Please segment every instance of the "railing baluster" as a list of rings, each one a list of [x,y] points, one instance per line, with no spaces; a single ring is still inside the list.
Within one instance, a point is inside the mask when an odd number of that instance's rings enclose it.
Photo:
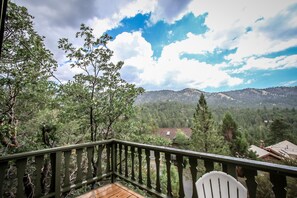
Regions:
[[[110,166],[111,168],[110,163],[110,155],[111,157],[110,152],[110,144],[107,144],[106,146],[106,150],[107,162],[106,169],[106,173],[109,173],[110,171]]]
[[[55,173],[52,174],[55,174],[55,198],[60,198],[61,196],[61,167],[62,153],[63,152],[59,151],[56,153],[55,168]]]
[[[119,144],[119,173],[122,174],[122,144]]]
[[[117,147],[118,144],[117,143],[113,143],[114,147],[114,162],[115,168],[114,166],[114,170],[116,173],[118,168],[117,167],[117,156],[118,150],[117,149],[118,145]]]
[[[92,177],[92,172],[93,174],[92,167],[92,161],[94,149],[93,147],[88,147],[87,150],[88,166],[87,173],[87,179],[93,178]]]
[[[65,151],[64,154],[64,158],[65,168],[64,172],[65,170],[64,181],[64,186],[67,187],[70,185],[70,162],[71,150],[67,151]]]
[[[50,156],[51,169],[52,173],[51,179],[50,188],[49,192],[54,192],[55,190],[55,179],[56,165],[55,167],[56,161],[56,153],[51,153]]]
[[[171,154],[169,153],[165,153],[166,166],[167,178],[167,197],[173,197],[172,191],[171,180]]]
[[[142,150],[139,146],[138,149],[138,157],[139,165],[138,169],[139,167],[139,172],[138,177],[140,185],[141,184],[143,184],[142,177]]]
[[[236,166],[232,164],[223,164],[223,171],[228,174],[234,177],[235,178],[237,178],[236,170]]]
[[[24,159],[20,159],[16,161],[17,173],[17,182],[18,180],[17,185],[17,197],[25,197],[24,190],[23,179],[25,172],[27,162],[27,158],[22,158]]]
[[[1,169],[0,174],[0,198],[2,198],[3,192],[3,186],[5,175],[6,169],[8,164],[7,162],[3,162],[1,163],[0,164],[0,171]]]
[[[128,147],[126,144],[124,147],[125,151],[124,156],[125,154],[125,177],[128,177]]]
[[[214,170],[214,162],[209,160],[204,160],[204,165],[206,169],[206,172],[210,172]]]
[[[77,172],[76,183],[80,183],[82,180],[82,157],[83,149],[76,149],[77,159]]]
[[[148,188],[152,188],[151,182],[150,167],[150,151],[149,149],[145,149],[146,160],[147,170],[147,186]]]
[[[100,145],[98,147],[98,152],[97,167],[97,176],[101,176],[102,174],[102,157],[103,147],[104,146]]]
[[[192,179],[192,185],[193,191],[192,198],[196,198],[198,197],[197,190],[195,184],[197,180],[197,167],[198,163],[197,162],[197,158],[191,157],[189,157],[190,171],[191,171]]]
[[[244,173],[244,175],[246,178],[246,184],[248,189],[249,197],[252,198],[256,198],[257,186],[256,179],[255,181],[255,176],[257,176],[257,172],[256,170],[248,169],[244,168],[246,169],[243,169]]]
[[[160,152],[156,151],[153,153],[155,153],[155,157],[156,169],[156,190],[157,192],[161,192],[160,176]]]
[[[135,177],[134,164],[134,157],[135,149],[132,145],[130,149],[131,151],[131,164],[132,162],[131,166],[132,164],[131,169],[131,178],[134,182],[135,181]]]
[[[116,173],[115,175],[116,169],[116,155],[117,145],[118,144],[114,143],[110,146],[112,146],[112,154],[111,158],[112,162],[111,160],[112,167],[112,171],[111,182],[114,183],[116,179]]]
[[[183,182],[183,157],[184,156],[180,155],[175,156],[177,157],[177,164],[179,179],[179,197],[185,197]]]
[[[281,175],[273,173],[270,173],[270,180],[273,185],[273,187],[272,188],[276,198],[286,198],[286,192],[285,187],[287,186],[286,177],[286,176]]]
[[[38,155],[40,156],[36,156],[35,159],[36,167],[36,171],[35,176],[36,174],[35,185],[34,183],[35,187],[35,194],[34,192],[35,197],[40,197],[42,195],[41,184],[41,175],[44,159],[44,155]]]

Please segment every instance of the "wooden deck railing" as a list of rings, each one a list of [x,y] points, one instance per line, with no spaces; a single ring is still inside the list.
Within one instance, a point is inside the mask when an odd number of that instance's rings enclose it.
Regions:
[[[223,171],[237,178],[237,169],[240,168],[244,175],[243,183],[248,189],[249,197],[256,197],[256,191],[257,187],[256,176],[264,173],[269,175],[270,180],[275,197],[279,198],[286,197],[286,193],[287,177],[297,178],[297,167],[281,165],[270,163],[210,154],[177,149],[129,142],[117,140],[108,140],[104,141],[63,147],[23,153],[0,157],[0,197],[6,197],[10,194],[19,197],[60,197],[72,189],[77,189],[85,185],[97,182],[103,179],[107,179],[111,182],[118,180],[123,180],[148,193],[158,197],[173,197],[173,191],[171,170],[176,168],[178,177],[178,191],[176,196],[181,197],[197,197],[196,189],[194,185],[200,175],[215,169]],[[187,184],[184,184],[186,170],[190,170]]]

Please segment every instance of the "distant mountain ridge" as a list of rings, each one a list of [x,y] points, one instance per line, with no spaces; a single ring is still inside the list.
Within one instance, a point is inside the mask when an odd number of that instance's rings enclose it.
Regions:
[[[212,107],[231,107],[254,108],[259,108],[264,107],[270,108],[275,107],[290,108],[297,107],[297,86],[293,87],[277,87],[262,89],[248,88],[240,90],[229,91],[221,92],[204,92],[197,89],[192,89],[188,88],[178,91],[167,90],[155,91],[148,91],[141,95],[137,98],[135,103],[138,105],[150,103],[163,102],[177,102],[187,104],[197,104],[199,98],[202,92],[205,96],[208,104]]]

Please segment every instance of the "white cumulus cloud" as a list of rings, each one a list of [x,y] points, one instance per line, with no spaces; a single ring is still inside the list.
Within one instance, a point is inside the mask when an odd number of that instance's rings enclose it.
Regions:
[[[153,59],[153,53],[150,44],[142,37],[141,32],[128,33],[124,32],[116,37],[114,41],[109,45],[111,49],[115,50],[115,60],[125,59],[125,67],[133,67],[138,70],[137,77],[137,85],[147,87],[155,86],[160,88],[165,87],[172,89],[176,89],[179,87],[187,87],[204,89],[208,87],[219,87],[224,85],[233,86],[243,83],[242,79],[231,76],[217,67],[204,63],[202,63],[196,60],[190,60],[185,58],[181,59],[180,56],[183,53],[191,53],[202,50],[198,45],[195,49],[191,43],[191,39],[170,44],[164,47],[161,57],[157,60]],[[195,37],[194,35],[189,35],[189,39]],[[209,49],[213,49],[214,44]]]

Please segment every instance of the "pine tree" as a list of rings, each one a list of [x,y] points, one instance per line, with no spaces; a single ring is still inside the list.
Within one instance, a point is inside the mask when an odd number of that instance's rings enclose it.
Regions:
[[[191,144],[193,150],[198,151],[210,153],[223,154],[228,154],[229,150],[227,145],[224,141],[223,136],[219,134],[215,128],[214,123],[211,112],[210,112],[208,108],[207,103],[203,94],[201,94],[199,101],[197,105],[196,110],[194,114],[192,131]]]
[[[222,134],[224,135],[225,139],[225,140],[230,142],[234,139],[236,139],[237,133],[237,124],[233,119],[230,113],[226,113],[223,119],[222,130]]]
[[[273,121],[270,127],[270,143],[276,143],[287,139],[291,139],[290,136],[290,125],[288,123],[281,119],[277,119]]]

